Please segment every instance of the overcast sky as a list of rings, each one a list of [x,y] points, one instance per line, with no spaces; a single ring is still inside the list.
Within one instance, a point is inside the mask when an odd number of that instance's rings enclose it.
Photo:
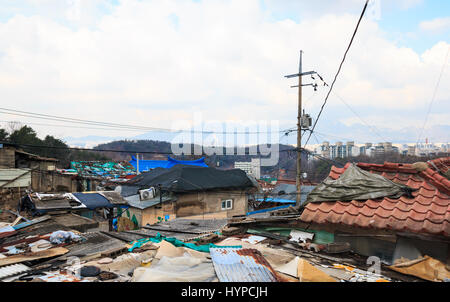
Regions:
[[[299,49],[304,50],[304,70],[316,70],[331,84],[365,1],[361,0],[322,0],[318,1],[282,0],[195,1],[97,0],[2,0],[0,4],[0,87],[1,107],[68,117],[153,127],[170,128],[176,120],[192,120],[194,112],[200,112],[205,120],[231,120],[280,120],[280,127],[290,128],[296,125],[297,91],[289,87],[297,81],[282,76],[297,72]],[[331,96],[317,127],[318,135],[311,142],[349,138],[362,141],[401,140],[415,142],[418,138],[443,67],[450,47],[450,1],[422,0],[372,1]],[[446,67],[442,76],[422,138],[437,142],[450,141],[450,66]],[[40,135],[50,134],[60,137],[111,136],[138,136],[141,132],[62,127],[65,123],[27,118],[0,113],[1,124],[13,120],[19,120],[37,129]],[[315,118],[327,92],[327,87],[320,87],[316,93],[308,86],[304,91],[305,110]]]

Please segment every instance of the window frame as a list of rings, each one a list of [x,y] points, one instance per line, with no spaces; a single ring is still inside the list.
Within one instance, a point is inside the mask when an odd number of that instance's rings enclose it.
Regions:
[[[230,199],[221,199],[221,210],[223,210],[224,211],[233,209],[233,199],[229,198]],[[229,207],[228,205],[228,201],[230,205]],[[223,206],[224,204],[225,202],[225,207]]]

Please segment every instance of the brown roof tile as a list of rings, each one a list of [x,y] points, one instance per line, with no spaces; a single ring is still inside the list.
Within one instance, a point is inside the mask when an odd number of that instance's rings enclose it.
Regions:
[[[387,163],[381,164],[357,163],[360,168],[383,176],[397,183],[404,184],[416,189],[413,193],[414,199],[403,196],[398,199],[385,198],[374,200],[344,202],[338,201],[307,204],[300,219],[307,222],[341,224],[352,226],[383,229],[450,236],[450,181],[441,175],[442,171],[449,171],[450,157],[433,160],[434,165],[439,168],[439,172],[429,163],[430,168],[419,172],[410,164]],[[349,162],[344,168],[332,167],[329,177],[336,180],[350,166]]]

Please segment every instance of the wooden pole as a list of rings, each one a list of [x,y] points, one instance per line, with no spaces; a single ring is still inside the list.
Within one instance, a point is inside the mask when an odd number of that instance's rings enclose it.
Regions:
[[[298,79],[299,79],[298,90],[298,107],[297,130],[297,165],[296,172],[297,170],[296,177],[296,189],[297,193],[296,198],[296,207],[299,208],[301,201],[301,194],[300,196],[301,188],[301,134],[302,136],[301,130],[301,126],[302,104],[302,50],[300,50],[299,70],[299,74]]]

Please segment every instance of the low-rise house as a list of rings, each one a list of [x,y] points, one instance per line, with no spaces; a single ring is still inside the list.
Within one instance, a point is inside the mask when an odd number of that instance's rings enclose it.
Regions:
[[[246,215],[248,208],[248,193],[256,190],[257,185],[256,181],[252,181],[244,172],[238,169],[228,170],[219,170],[214,168],[182,165],[176,165],[169,169],[158,168],[135,177],[126,183],[115,188],[130,204],[129,213],[135,216],[140,225],[153,224],[162,220],[168,220],[178,217],[183,217],[209,219],[221,219],[239,215]]]
[[[62,193],[49,194],[47,193],[29,193],[22,197],[19,204],[19,211],[27,211],[34,216],[48,214],[63,212],[68,212],[75,213],[87,218],[94,218],[94,213],[101,213],[98,215],[109,221],[111,228],[113,216],[124,208],[128,208],[128,203],[119,193],[112,191],[96,191],[94,192]]]
[[[315,194],[316,202],[308,202],[299,219],[307,226],[308,230],[321,230],[329,232],[334,235],[334,241],[341,242],[349,242],[353,250],[365,256],[376,256],[388,263],[392,263],[401,258],[406,258],[411,260],[427,255],[450,265],[450,180],[445,176],[450,166],[450,158],[446,157],[425,163],[406,164],[390,163],[378,164],[358,163],[357,167],[374,175],[380,175],[396,184],[403,185],[413,189],[409,194],[399,194],[395,196],[355,198],[350,200],[341,200],[328,197],[320,202],[320,192],[312,192],[308,198]],[[337,168],[333,166],[329,174],[328,183],[323,186],[319,185],[316,189],[323,189],[329,193],[343,188],[333,187],[333,182],[342,178],[344,174],[352,166],[349,162],[344,168]],[[355,181],[349,190],[358,190],[359,186],[366,186],[367,183]],[[376,193],[378,187],[374,186],[366,193],[372,194]]]

